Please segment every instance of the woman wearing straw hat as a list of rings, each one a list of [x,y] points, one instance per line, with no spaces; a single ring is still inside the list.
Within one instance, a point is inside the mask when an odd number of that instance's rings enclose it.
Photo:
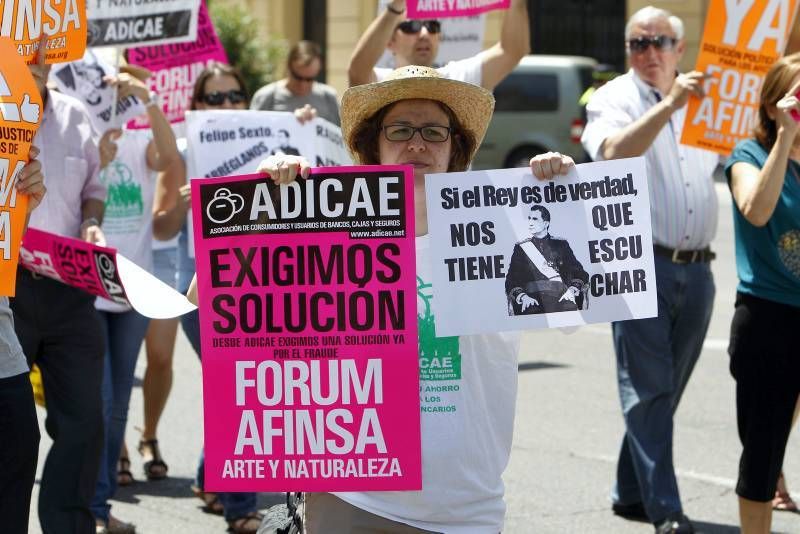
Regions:
[[[371,532],[402,533],[416,532],[495,533],[502,531],[505,508],[501,475],[510,459],[517,381],[518,334],[503,333],[452,338],[446,342],[461,362],[460,376],[453,380],[430,382],[421,378],[420,391],[433,386],[441,400],[435,407],[423,404],[421,417],[422,433],[423,490],[407,492],[314,493],[307,496],[305,513],[307,533]],[[479,146],[492,115],[494,100],[491,92],[474,85],[442,78],[433,68],[410,66],[398,69],[382,82],[354,87],[344,92],[341,109],[343,136],[354,159],[361,164],[411,164],[414,168],[420,354],[426,353],[426,345],[443,342],[435,337],[435,319],[430,312],[430,290],[429,245],[424,183],[426,174],[466,170]],[[298,173],[308,176],[309,164],[304,158],[289,156],[270,156],[259,167],[280,184],[294,180]],[[573,164],[572,159],[553,152],[532,158],[531,170],[540,180],[566,173]]]

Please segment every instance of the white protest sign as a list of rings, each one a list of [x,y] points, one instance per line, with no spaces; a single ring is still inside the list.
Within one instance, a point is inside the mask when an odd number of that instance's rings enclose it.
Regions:
[[[152,1],[130,0],[91,0],[87,2],[88,34],[88,46],[114,46],[138,44],[145,44],[149,45],[196,41],[200,0],[164,0]]]
[[[133,308],[146,317],[160,319],[178,317],[197,308],[184,296],[121,254],[117,254],[117,265],[120,277],[126,289],[126,297]]]
[[[110,128],[120,128],[124,123],[145,112],[145,107],[137,98],[132,95],[117,101],[116,115],[112,111],[112,103],[116,95],[114,88],[103,80],[103,76],[112,76],[117,74],[116,68],[106,62],[93,50],[87,49],[82,59],[74,62],[54,65],[50,72],[48,81],[54,83],[62,93],[69,95],[83,102],[89,113],[94,129],[101,134]]]
[[[592,323],[652,317],[658,314],[649,200],[644,158],[635,158],[579,165],[568,175],[549,181],[537,181],[527,168],[427,175],[426,189],[432,256],[434,304],[438,336],[447,336],[539,328],[564,327]]]
[[[259,163],[271,154],[302,155],[315,167],[341,166],[350,165],[351,160],[345,148],[340,128],[320,117],[301,125],[292,112],[228,110],[205,110],[186,112],[187,166],[188,178],[215,177],[255,173]],[[189,255],[194,257],[192,223],[189,217]]]
[[[439,49],[433,66],[443,66],[449,62],[471,57],[482,51],[485,27],[485,15],[449,18],[440,20],[442,30],[439,39]],[[378,67],[395,69],[395,64],[392,54],[387,48],[376,65]],[[378,7],[378,15],[385,9],[390,0],[379,0]]]
[[[291,112],[224,110],[203,111],[190,111],[186,113],[187,141],[188,145],[187,162],[188,176],[192,178],[201,177],[216,177],[254,173],[259,163],[271,154],[302,155],[315,167],[324,166],[340,166],[352,164],[345,148],[339,127],[319,117],[302,125]]]

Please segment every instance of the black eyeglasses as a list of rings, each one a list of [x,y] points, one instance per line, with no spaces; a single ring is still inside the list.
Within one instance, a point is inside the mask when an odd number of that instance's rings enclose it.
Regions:
[[[409,125],[399,124],[390,124],[382,127],[386,140],[401,142],[410,140],[418,131],[424,141],[436,143],[445,142],[452,131],[450,127],[435,125],[431,125],[420,127],[413,127]]]
[[[289,68],[289,72],[290,76],[296,80],[301,82],[312,83],[316,81],[316,77],[304,77],[297,74],[294,70],[290,69]]]
[[[636,53],[643,53],[652,45],[657,50],[672,50],[679,40],[665,35],[658,35],[651,37],[641,37],[630,39],[627,43],[630,51]]]
[[[215,91],[204,95],[202,99],[207,105],[214,106],[221,106],[227,100],[234,105],[245,102],[246,100],[246,95],[244,91],[240,90],[232,90],[225,92]]]
[[[424,26],[429,34],[438,34],[441,30],[441,23],[437,20],[407,20],[397,25],[397,29],[406,34],[418,34]]]

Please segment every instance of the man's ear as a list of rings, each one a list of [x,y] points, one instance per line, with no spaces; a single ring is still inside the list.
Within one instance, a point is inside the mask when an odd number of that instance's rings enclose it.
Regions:
[[[685,39],[680,39],[675,50],[679,61],[681,59],[685,51],[686,47],[686,43]]]

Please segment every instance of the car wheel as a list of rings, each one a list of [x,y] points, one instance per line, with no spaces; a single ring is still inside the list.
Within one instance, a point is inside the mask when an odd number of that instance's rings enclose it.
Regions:
[[[550,150],[537,145],[532,145],[528,146],[526,145],[518,148],[511,152],[505,161],[505,168],[516,168],[529,166],[530,159],[535,155],[548,152]]]

